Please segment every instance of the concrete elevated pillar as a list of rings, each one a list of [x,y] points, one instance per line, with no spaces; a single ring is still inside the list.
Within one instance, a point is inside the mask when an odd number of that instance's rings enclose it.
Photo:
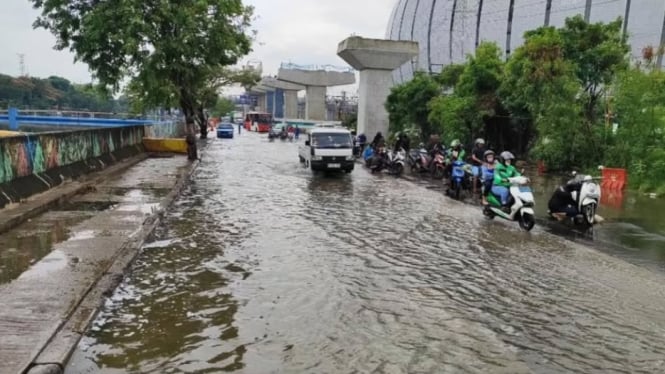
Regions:
[[[298,91],[290,90],[284,90],[284,117],[290,119],[294,119],[298,118]]]
[[[275,90],[272,88],[261,85],[258,85],[252,88],[251,93],[257,96],[257,105],[255,109],[256,111],[267,112],[269,105],[268,101],[273,99],[268,97],[268,93]]]
[[[322,121],[326,120],[326,108],[325,104],[326,88],[331,86],[346,85],[355,83],[355,74],[350,71],[331,71],[324,69],[306,69],[293,66],[282,67],[279,69],[278,80],[304,86],[306,91],[306,114],[305,116],[307,120]]]
[[[387,136],[389,121],[385,103],[393,84],[392,71],[399,67],[419,54],[418,42],[408,41],[398,41],[378,39],[370,39],[354,36],[346,39],[338,45],[338,55],[354,68],[360,71],[358,114],[358,134],[364,133],[369,139],[379,131]]]
[[[270,87],[277,90],[282,90],[284,93],[284,118],[294,119],[297,118],[298,110],[298,106],[297,95],[299,91],[307,89],[305,86],[289,82],[279,80],[279,79],[271,77],[264,77],[261,81],[261,86]]]

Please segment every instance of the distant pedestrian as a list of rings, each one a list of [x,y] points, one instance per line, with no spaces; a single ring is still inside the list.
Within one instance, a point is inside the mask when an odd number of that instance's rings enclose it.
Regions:
[[[237,124],[238,128],[238,132],[239,136],[241,134],[242,124],[240,123]]]
[[[300,131],[299,127],[297,124],[295,127],[295,139],[297,140],[299,139]]]

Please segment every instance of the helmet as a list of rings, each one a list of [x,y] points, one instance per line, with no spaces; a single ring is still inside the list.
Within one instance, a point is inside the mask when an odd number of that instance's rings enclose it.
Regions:
[[[483,145],[485,144],[485,140],[481,138],[477,138],[479,139],[476,139],[474,144],[479,145],[477,144]]]
[[[456,140],[453,140],[451,144],[451,148],[455,148],[456,147],[461,145],[459,144],[461,144],[459,140],[455,139]]]
[[[512,153],[508,151],[505,151],[501,153],[499,157],[500,162],[505,163],[505,161],[510,160],[514,160],[515,158],[513,154]]]
[[[483,156],[485,160],[490,155],[495,156],[495,152],[491,150],[486,150],[488,151],[485,151]]]

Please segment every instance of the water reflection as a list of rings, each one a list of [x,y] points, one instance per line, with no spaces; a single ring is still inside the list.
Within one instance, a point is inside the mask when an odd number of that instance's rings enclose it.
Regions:
[[[344,372],[405,373],[661,373],[665,367],[665,279],[660,275],[550,235],[538,227],[528,234],[509,222],[484,220],[477,207],[447,199],[440,192],[387,176],[372,176],[360,169],[348,176],[320,178],[299,167],[294,144],[266,142],[250,133],[228,143],[212,143],[190,190],[177,203],[125,281],[106,306],[74,356],[67,372],[148,372],[333,373]],[[269,155],[259,167],[246,162],[260,144]]]
[[[148,244],[134,266],[131,276],[127,277],[106,304],[90,331],[81,343],[82,349],[69,372],[89,371],[161,373],[167,368],[178,367],[179,371],[202,373],[237,370],[241,367],[245,346],[233,341],[239,335],[233,320],[238,308],[237,301],[228,293],[227,284],[240,276],[246,276],[246,272],[239,266],[224,265],[223,257],[225,248],[230,245],[229,236],[218,230],[218,223],[210,220],[200,211],[206,203],[193,187],[164,225],[159,228],[152,243]]]

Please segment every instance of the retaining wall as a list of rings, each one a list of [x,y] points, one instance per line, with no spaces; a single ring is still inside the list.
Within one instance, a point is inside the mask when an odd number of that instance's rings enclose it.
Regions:
[[[31,134],[12,137],[0,138],[0,208],[11,202],[17,202],[30,196],[47,190],[69,179],[74,179],[80,176],[103,168],[118,161],[143,152],[142,139],[146,133],[143,125],[123,127],[81,130],[65,132]]]

